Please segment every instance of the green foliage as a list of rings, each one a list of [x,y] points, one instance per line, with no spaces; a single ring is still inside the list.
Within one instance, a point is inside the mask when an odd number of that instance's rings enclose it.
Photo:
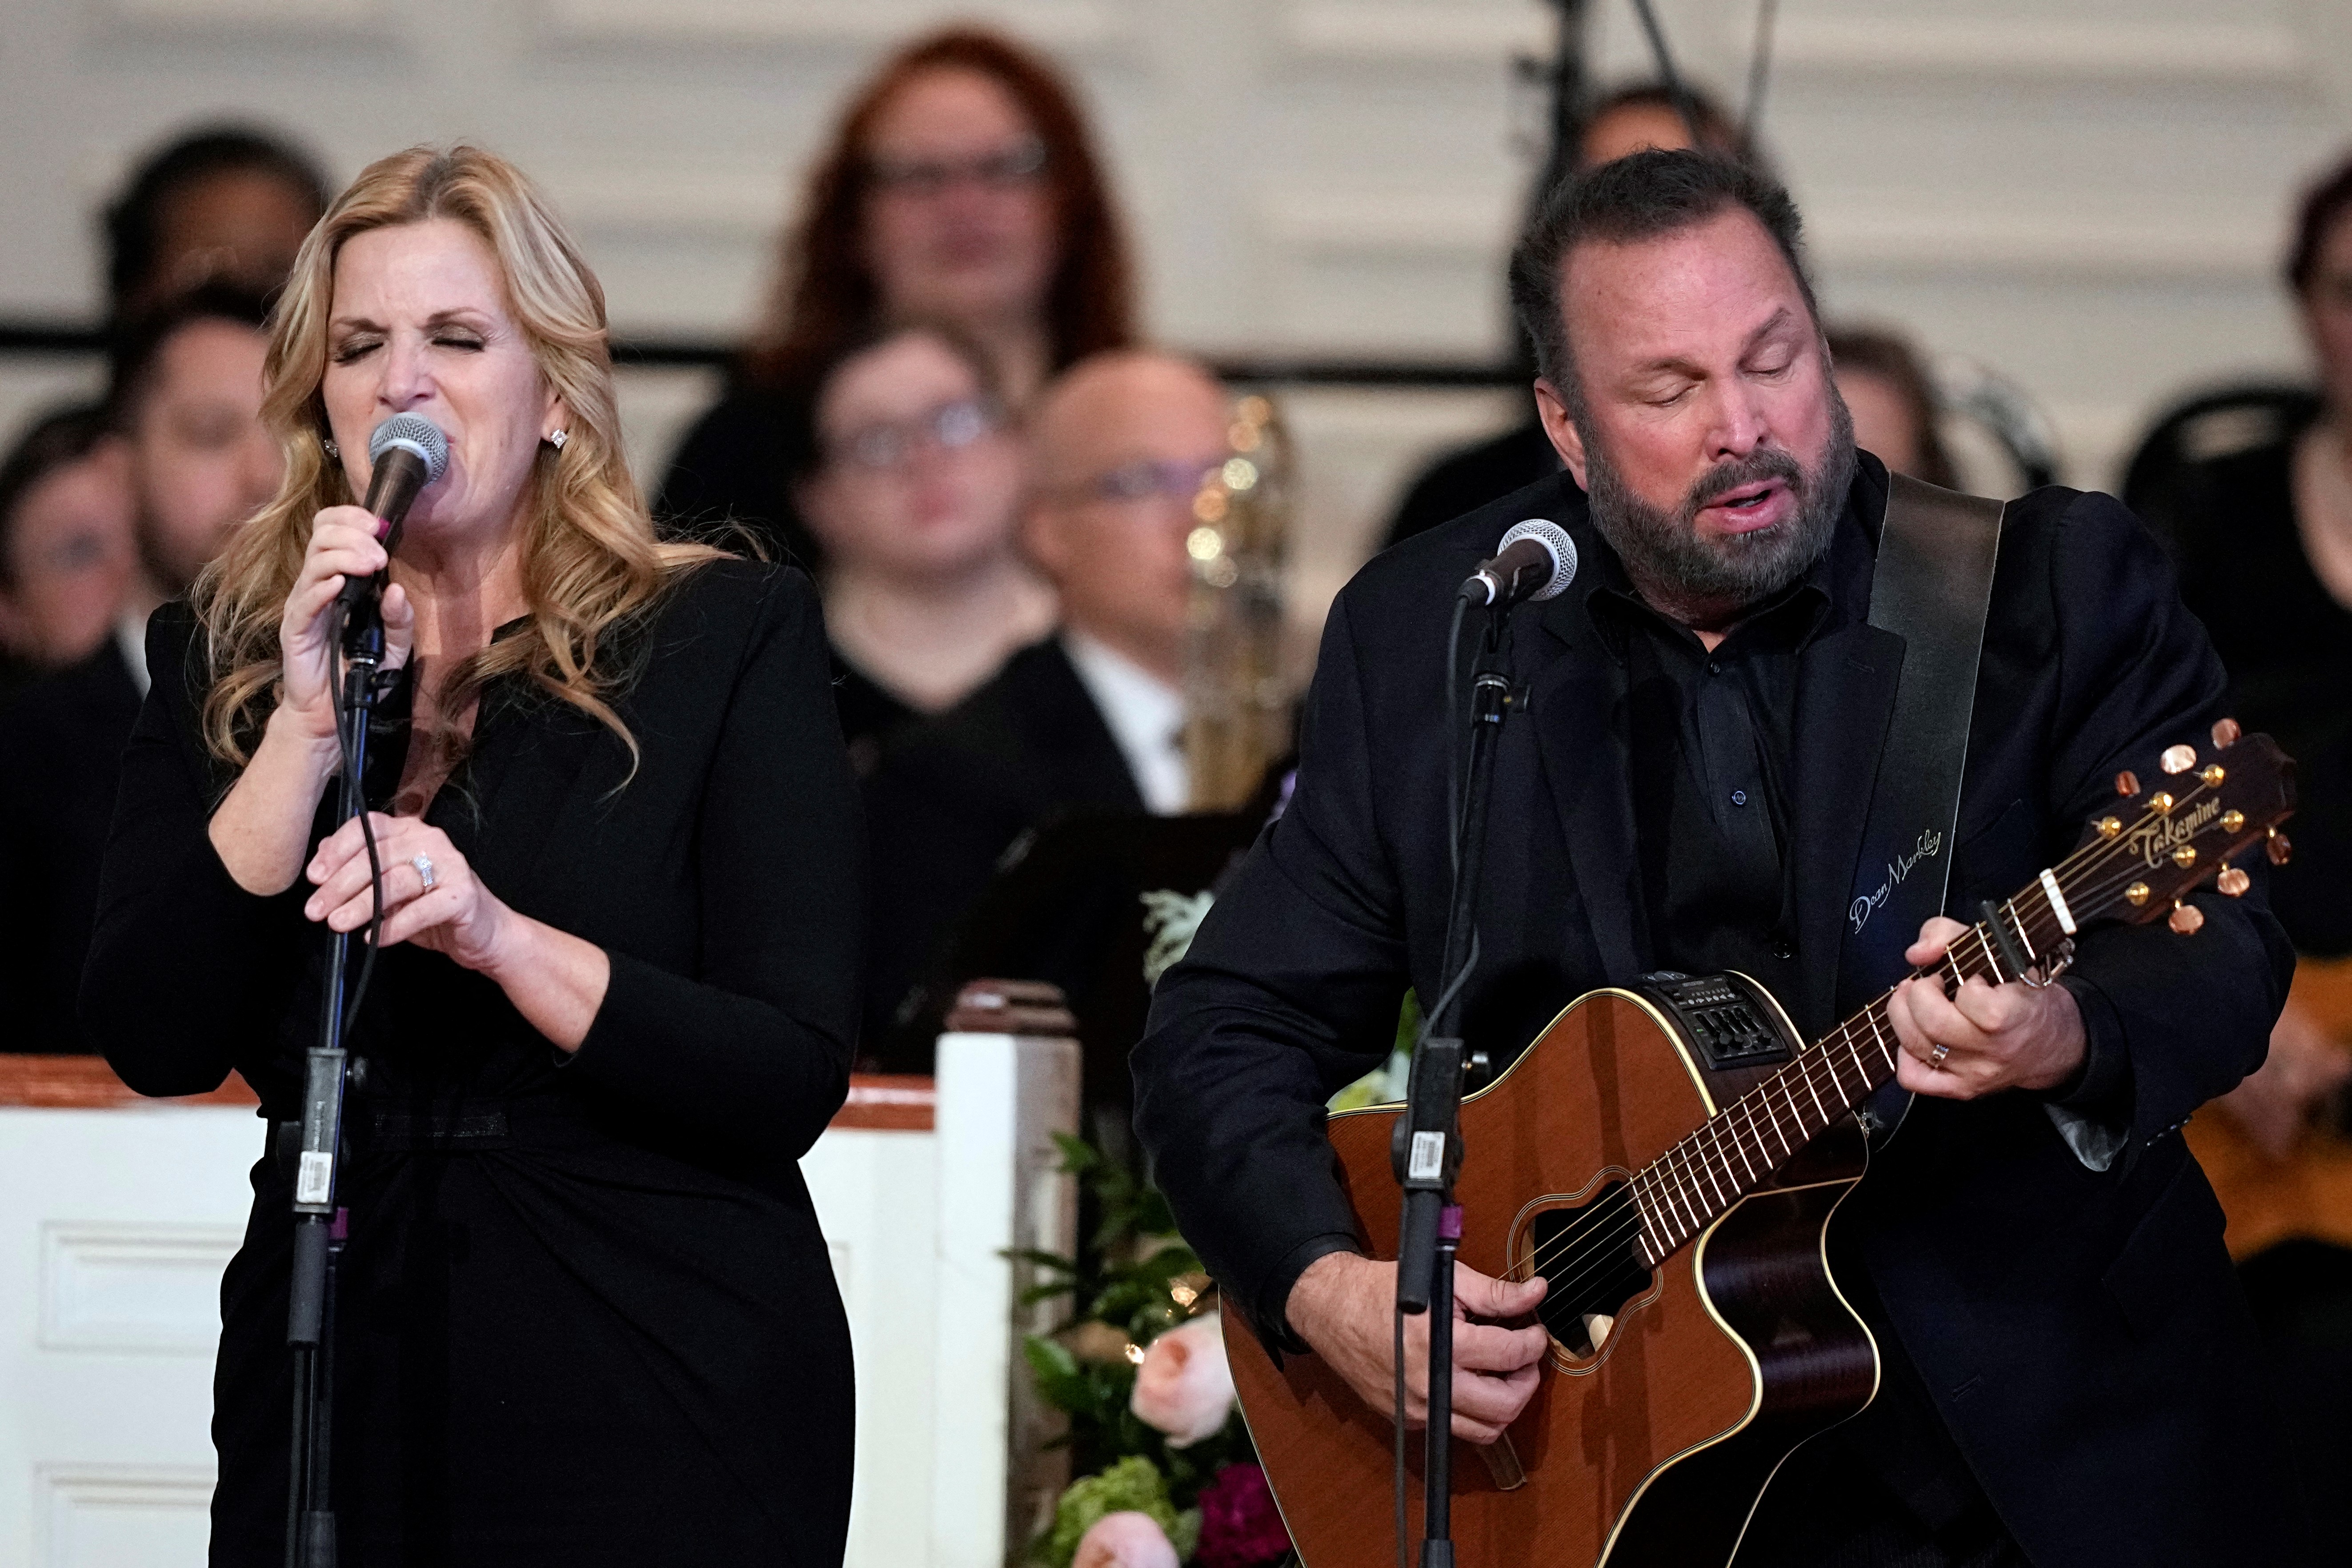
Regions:
[[[1101,1472],[1073,1482],[1058,1501],[1055,1522],[1037,1554],[1053,1568],[1068,1568],[1087,1531],[1108,1513],[1134,1510],[1147,1514],[1168,1534],[1181,1559],[1189,1558],[1197,1545],[1202,1515],[1196,1508],[1179,1512],[1172,1504],[1166,1480],[1146,1458],[1131,1455]]]
[[[1019,1255],[1038,1275],[1024,1303],[1068,1299],[1070,1314],[1054,1336],[1029,1336],[1024,1351],[1041,1398],[1067,1415],[1074,1472],[1082,1478],[1066,1493],[1053,1531],[1034,1543],[1034,1554],[1051,1563],[1066,1564],[1085,1530],[1104,1513],[1140,1505],[1129,1502],[1092,1503],[1116,1488],[1136,1485],[1147,1472],[1165,1500],[1169,1517],[1160,1520],[1183,1557],[1190,1557],[1200,1518],[1192,1506],[1201,1489],[1223,1465],[1255,1458],[1237,1412],[1220,1433],[1189,1447],[1175,1447],[1129,1409],[1138,1365],[1116,1348],[1124,1343],[1138,1348],[1213,1304],[1195,1253],[1178,1236],[1164,1197],[1078,1138],[1056,1135],[1065,1170],[1084,1183],[1101,1218],[1075,1258],[1033,1250]],[[1091,1354],[1073,1351],[1077,1332],[1097,1324]]]

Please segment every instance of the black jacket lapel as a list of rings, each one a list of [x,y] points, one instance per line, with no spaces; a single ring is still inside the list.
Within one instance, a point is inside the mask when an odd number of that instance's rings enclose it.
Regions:
[[[1558,811],[1579,894],[1591,923],[1594,946],[1608,981],[1621,983],[1645,968],[1649,945],[1634,886],[1634,826],[1629,787],[1630,754],[1622,725],[1622,678],[1598,644],[1578,592],[1543,605],[1542,628],[1568,647],[1530,681],[1529,714],[1538,736],[1545,784]]]
[[[1903,651],[1901,638],[1863,623],[1815,639],[1800,658],[1794,717],[1791,807],[1797,936],[1804,994],[1789,1000],[1798,1023],[1810,1037],[1825,1031],[1840,1015],[1843,994],[1858,985],[1871,994],[1893,977],[1841,976],[1839,967],[1854,870],[1896,691]]]

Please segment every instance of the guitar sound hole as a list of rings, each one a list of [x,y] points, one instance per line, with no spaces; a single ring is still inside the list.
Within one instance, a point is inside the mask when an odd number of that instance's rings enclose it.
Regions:
[[[1549,1287],[1537,1314],[1550,1334],[1572,1358],[1597,1355],[1625,1304],[1648,1289],[1652,1275],[1638,1255],[1639,1223],[1630,1189],[1619,1180],[1601,1187],[1583,1205],[1544,1210],[1528,1220],[1529,1254],[1522,1258],[1522,1271],[1544,1276]]]

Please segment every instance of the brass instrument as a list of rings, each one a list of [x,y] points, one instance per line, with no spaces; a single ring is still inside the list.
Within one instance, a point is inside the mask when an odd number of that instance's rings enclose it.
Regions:
[[[1291,449],[1285,428],[1268,398],[1252,394],[1236,401],[1227,434],[1229,456],[1205,480],[1193,500],[1194,527],[1186,541],[1192,571],[1184,687],[1187,717],[1182,738],[1191,776],[1191,811],[1232,811],[1244,805],[1258,793],[1268,768],[1291,748],[1290,689],[1283,668],[1284,626],[1281,574],[1290,501]]]

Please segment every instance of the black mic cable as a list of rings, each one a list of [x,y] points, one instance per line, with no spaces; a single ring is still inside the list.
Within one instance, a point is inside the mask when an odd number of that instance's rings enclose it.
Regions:
[[[379,521],[379,536],[389,555],[397,546],[403,521],[419,492],[446,474],[448,461],[447,440],[438,427],[418,415],[403,413],[381,422],[370,437],[371,473],[365,507]],[[372,977],[383,923],[383,873],[362,782],[354,778],[350,712],[342,672],[331,672],[331,689],[337,717],[336,730],[345,776],[351,782],[370,873],[373,905],[359,975],[345,1006],[343,1031],[347,1037],[356,1021]],[[383,651],[381,604],[389,575],[387,567],[367,576],[348,578],[331,608],[330,647],[367,662],[372,681]]]

